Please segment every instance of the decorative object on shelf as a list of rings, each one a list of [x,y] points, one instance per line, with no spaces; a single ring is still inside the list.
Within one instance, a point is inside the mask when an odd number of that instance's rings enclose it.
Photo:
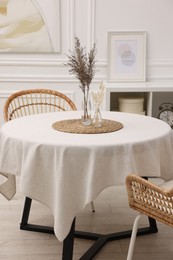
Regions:
[[[145,114],[144,107],[144,98],[142,97],[120,97],[119,99],[118,97],[119,105],[119,111],[122,112],[126,112],[131,113],[140,114],[144,115]]]
[[[172,129],[173,127],[173,104],[171,103],[164,103],[160,105],[159,108],[160,112],[159,113],[158,118],[164,121],[169,124]]]
[[[92,122],[95,127],[101,127],[102,125],[102,118],[100,108],[100,106],[103,100],[105,87],[103,83],[103,81],[100,85],[99,90],[97,93],[93,92],[92,93],[93,98],[94,102],[95,110]]]
[[[67,65],[71,67],[70,71],[69,69],[70,74],[74,74],[79,81],[80,83],[79,87],[80,87],[83,93],[83,113],[82,120],[84,125],[90,125],[91,123],[91,116],[89,112],[90,110],[90,104],[89,95],[90,85],[95,74],[95,66],[96,60],[95,62],[96,49],[96,45],[94,44],[89,53],[86,52],[86,48],[81,46],[80,40],[75,36],[75,48],[73,52],[70,51],[70,54],[67,55],[68,59]]]
[[[141,82],[146,80],[146,32],[140,31],[118,31],[116,32],[108,32],[108,52],[109,50],[108,57],[108,78],[109,82]]]

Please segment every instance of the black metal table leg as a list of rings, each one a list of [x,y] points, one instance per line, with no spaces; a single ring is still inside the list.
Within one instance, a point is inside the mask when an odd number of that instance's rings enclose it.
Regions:
[[[31,200],[28,196],[27,198],[26,196],[24,206],[22,217],[22,219],[20,225],[20,229],[23,230],[25,230],[39,232],[53,234],[54,234],[54,232],[53,227],[45,226],[30,224],[28,223],[29,215],[31,207],[32,199]]]
[[[94,240],[94,242],[92,246],[81,256],[80,260],[89,260],[93,259],[96,255],[104,246],[107,242],[121,239],[130,238],[132,230],[125,231],[116,233],[106,234],[102,234],[87,232],[79,231],[75,231],[75,220],[74,218],[69,234],[65,240],[64,239],[63,248],[62,260],[72,260],[73,253],[73,249],[74,237],[82,239]],[[25,230],[45,233],[54,234],[54,230],[53,227],[45,226],[30,224],[28,222],[29,214],[32,200],[30,198],[26,198],[25,203],[23,214],[20,226],[20,229]],[[145,235],[154,233],[158,232],[157,225],[156,221],[150,217],[148,218],[149,222],[149,226],[144,228],[139,228],[137,234],[137,236]]]
[[[26,196],[25,200],[23,212],[22,218],[20,226],[21,229],[23,229],[26,225],[28,223],[29,215],[31,207],[32,199],[31,199],[27,197]]]
[[[74,219],[72,224],[71,229],[68,235],[65,239],[63,243],[63,247],[62,260],[72,260],[73,258],[73,249],[74,239],[75,223],[75,219]]]
[[[90,260],[94,258],[97,254],[104,246],[107,242],[117,240],[128,238],[130,238],[132,230],[125,231],[108,234],[102,234],[87,232],[79,231],[75,231],[75,218],[68,236],[67,237],[64,241],[63,247],[63,251],[62,260],[72,260],[73,250],[74,237],[82,239],[94,240],[95,241],[91,247],[81,256],[80,260]],[[46,233],[54,234],[54,231],[52,227],[43,226],[39,225],[35,225],[27,223],[26,222],[24,226],[23,224],[21,229],[31,231]],[[137,236],[147,235],[148,234],[156,233],[158,232],[156,220],[149,218],[149,225],[148,227],[140,228],[138,229]]]

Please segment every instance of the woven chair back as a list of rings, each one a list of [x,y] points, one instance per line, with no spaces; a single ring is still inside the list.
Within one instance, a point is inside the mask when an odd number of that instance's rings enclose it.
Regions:
[[[77,110],[75,105],[70,98],[69,98],[65,95],[57,91],[48,89],[33,89],[31,90],[25,90],[17,92],[8,97],[8,98],[4,106],[4,121],[6,122],[13,119],[24,116],[33,114],[44,113],[53,112],[64,111]]]

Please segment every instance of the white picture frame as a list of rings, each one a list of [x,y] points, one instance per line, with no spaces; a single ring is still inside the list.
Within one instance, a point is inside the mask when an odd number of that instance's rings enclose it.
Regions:
[[[142,82],[146,80],[146,31],[119,31],[117,32],[108,32],[108,82]]]

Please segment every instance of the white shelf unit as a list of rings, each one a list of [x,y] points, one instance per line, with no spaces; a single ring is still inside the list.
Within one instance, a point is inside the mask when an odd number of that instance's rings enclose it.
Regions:
[[[121,97],[132,97],[136,96],[140,97],[144,97],[144,108],[147,116],[153,116],[157,117],[157,110],[159,109],[159,105],[162,103],[167,102],[172,102],[173,104],[173,82],[157,82],[127,83],[113,83],[105,82],[106,91],[105,98],[105,106],[106,110],[118,111],[118,98]]]

